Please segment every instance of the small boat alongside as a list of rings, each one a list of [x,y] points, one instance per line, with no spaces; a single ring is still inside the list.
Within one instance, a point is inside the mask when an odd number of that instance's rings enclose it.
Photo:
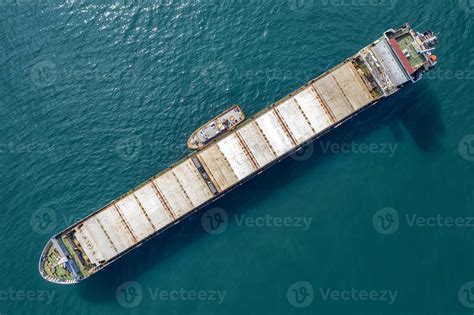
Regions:
[[[242,110],[238,105],[234,105],[199,128],[190,136],[187,142],[187,146],[191,149],[195,150],[200,149],[204,147],[213,140],[217,138],[223,134],[231,130],[237,126],[245,120],[245,115]]]

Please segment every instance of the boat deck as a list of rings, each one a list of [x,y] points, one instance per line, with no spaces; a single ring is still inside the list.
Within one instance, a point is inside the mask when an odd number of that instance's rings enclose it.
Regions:
[[[204,125],[194,132],[190,137],[187,142],[188,147],[191,149],[199,149],[203,147],[211,141],[216,139],[223,134],[234,128],[238,125],[245,120],[245,116],[241,109],[238,105],[234,105],[234,106],[227,110]]]
[[[210,123],[205,125],[202,129],[202,134],[200,133],[197,134],[198,138],[203,142],[205,142],[215,137],[220,133],[221,133],[222,129],[219,129],[218,123],[228,122],[228,128],[233,127],[231,125],[241,121],[240,117],[243,117],[243,113],[241,111],[239,107],[236,106],[225,112],[214,121]],[[203,139],[203,134],[204,134],[207,137]]]

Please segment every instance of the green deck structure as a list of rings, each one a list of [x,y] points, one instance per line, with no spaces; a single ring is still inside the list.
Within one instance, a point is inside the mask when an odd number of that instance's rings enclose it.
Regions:
[[[44,265],[46,273],[51,276],[66,280],[73,280],[73,278],[71,274],[64,265],[65,264],[58,264],[59,260],[61,259],[60,255],[57,251],[54,246],[51,246],[47,255],[47,257],[46,261]]]
[[[416,69],[422,65],[425,61],[422,56],[422,55],[417,52],[413,46],[413,40],[414,40],[410,33],[397,38],[397,42],[402,50],[406,50],[409,52],[410,56],[408,59],[413,68]]]

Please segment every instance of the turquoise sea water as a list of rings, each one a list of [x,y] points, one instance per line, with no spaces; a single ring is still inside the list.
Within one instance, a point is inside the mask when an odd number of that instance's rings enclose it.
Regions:
[[[256,0],[202,1],[72,1],[66,2],[0,0],[0,227],[0,314],[387,314],[474,314],[474,220],[474,185],[473,32],[474,5],[471,1],[337,0],[273,1]],[[161,170],[184,155],[186,138],[196,127],[236,102],[250,115],[287,94],[378,38],[387,28],[397,27],[406,21],[423,31],[430,28],[439,34],[439,67],[417,84],[380,103],[314,143],[301,154],[284,161],[82,283],[74,286],[59,286],[43,281],[37,270],[39,254],[50,237]],[[211,229],[207,220],[217,212],[224,219],[218,229]]]

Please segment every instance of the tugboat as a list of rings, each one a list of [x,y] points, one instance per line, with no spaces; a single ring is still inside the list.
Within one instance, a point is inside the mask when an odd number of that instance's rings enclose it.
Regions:
[[[245,120],[245,116],[242,110],[238,105],[234,105],[199,128],[190,136],[187,142],[187,145],[190,149],[195,150],[200,149],[204,147],[213,140],[230,130],[231,130],[237,126]]]

